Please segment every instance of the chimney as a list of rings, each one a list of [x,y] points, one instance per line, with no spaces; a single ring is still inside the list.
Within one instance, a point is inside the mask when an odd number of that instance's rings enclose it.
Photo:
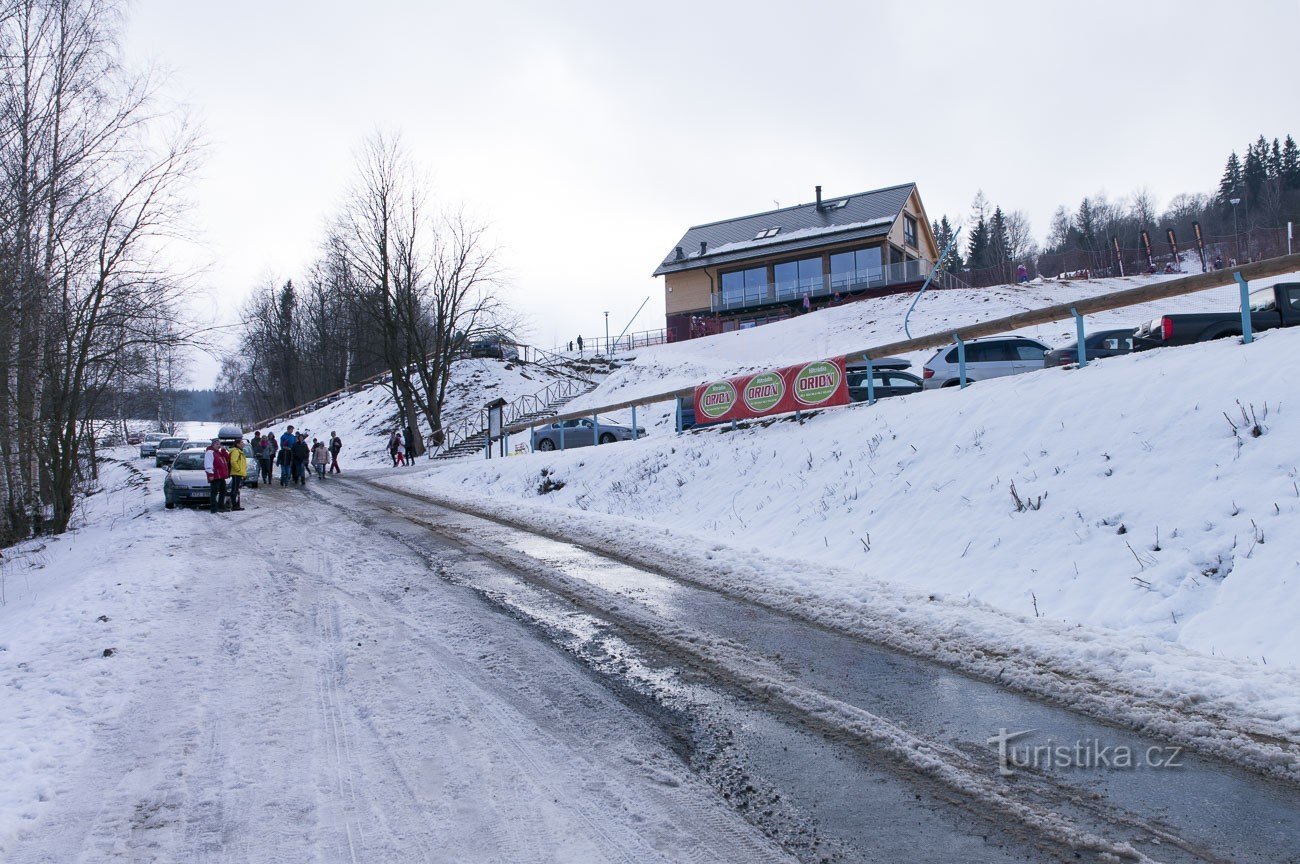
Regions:
[[[819,212],[823,209],[822,198],[822,187],[818,184],[815,188],[816,200],[816,208]]]
[[[675,246],[675,260],[681,261],[684,257],[684,252],[682,246]]]
[[[700,241],[700,255],[703,256],[707,254],[707,241]]]

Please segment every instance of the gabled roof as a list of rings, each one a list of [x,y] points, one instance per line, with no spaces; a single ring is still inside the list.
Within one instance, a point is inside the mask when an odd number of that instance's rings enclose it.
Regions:
[[[682,249],[683,255],[679,259],[674,248],[655,271],[654,276],[785,252],[792,252],[833,242],[851,241],[887,235],[916,186],[913,182],[892,187],[833,198],[824,198],[820,210],[815,202],[697,226],[690,228],[674,246]],[[700,251],[700,242],[707,243],[704,255]]]

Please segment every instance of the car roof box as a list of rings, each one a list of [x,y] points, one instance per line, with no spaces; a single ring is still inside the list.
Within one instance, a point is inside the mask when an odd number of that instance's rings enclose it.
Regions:
[[[894,370],[903,370],[909,368],[912,364],[907,359],[899,357],[885,357],[887,358],[873,359],[871,363],[873,369]],[[864,359],[850,362],[846,364],[846,368],[857,370],[867,368],[867,361]]]

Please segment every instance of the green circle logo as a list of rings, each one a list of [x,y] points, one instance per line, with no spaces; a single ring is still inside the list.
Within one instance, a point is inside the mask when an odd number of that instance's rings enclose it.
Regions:
[[[699,410],[710,419],[715,419],[724,415],[732,409],[737,399],[736,389],[729,381],[718,381],[707,386],[700,400]]]
[[[754,413],[765,413],[775,407],[785,394],[785,383],[781,375],[773,372],[766,372],[751,377],[745,385],[743,393],[743,400],[746,406]]]
[[[805,365],[795,377],[794,395],[797,401],[804,405],[811,406],[819,404],[829,399],[837,392],[841,379],[839,368],[833,363],[825,361],[818,361]]]

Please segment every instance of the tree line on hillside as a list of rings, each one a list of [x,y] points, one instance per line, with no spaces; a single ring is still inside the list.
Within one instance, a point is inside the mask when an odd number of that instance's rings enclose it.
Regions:
[[[0,543],[7,544],[40,532],[61,532],[67,528],[79,489],[94,480],[93,423],[105,396],[131,381],[170,386],[181,346],[191,337],[182,319],[178,302],[184,281],[163,266],[165,244],[180,231],[183,183],[195,163],[196,141],[181,115],[158,104],[152,76],[127,71],[119,55],[120,7],[114,0],[0,0],[0,171],[0,351]]]
[[[465,340],[489,332],[513,329],[515,323],[499,299],[500,273],[484,227],[456,209],[438,209],[431,204],[420,169],[394,136],[376,135],[365,142],[357,155],[355,173],[339,207],[328,219],[318,256],[303,280],[259,285],[243,306],[239,349],[224,358],[219,396],[236,417],[258,422],[382,372],[396,408],[395,424],[410,432],[415,456],[443,442],[442,415],[452,364]]]
[[[1173,196],[1161,211],[1152,193],[1145,188],[1116,201],[1103,194],[1085,197],[1075,206],[1059,206],[1053,214],[1043,246],[1035,243],[1027,216],[1021,211],[990,204],[982,190],[976,194],[964,238],[943,261],[946,269],[976,287],[1014,281],[1018,266],[1024,265],[1029,275],[1051,276],[1074,271],[1116,275],[1122,262],[1127,274],[1148,267],[1142,233],[1146,230],[1154,260],[1167,261],[1172,257],[1167,233],[1172,230],[1180,251],[1195,249],[1197,225],[1211,261],[1216,254],[1227,260],[1251,261],[1287,253],[1286,223],[1300,221],[1300,149],[1290,134],[1268,141],[1262,134],[1245,148],[1245,159],[1231,152],[1214,193],[1183,193]],[[931,223],[940,250],[946,247],[957,228],[946,214]],[[1113,246],[1117,240],[1120,247],[1118,260]]]

